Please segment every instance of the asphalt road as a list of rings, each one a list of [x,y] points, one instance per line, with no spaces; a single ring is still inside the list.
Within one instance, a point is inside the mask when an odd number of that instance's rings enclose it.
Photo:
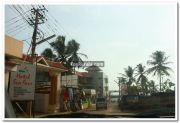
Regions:
[[[65,114],[63,114],[49,115],[44,118],[112,118],[127,117],[131,117],[136,115],[135,113],[123,112],[120,110],[117,103],[109,103],[108,106],[107,110],[101,109],[103,110],[96,110],[96,105],[94,104],[91,105],[91,107],[85,110],[83,110],[76,112]]]
[[[82,111],[83,113],[94,114],[102,114],[110,116],[118,117],[127,116],[131,116],[132,115],[133,116],[137,113],[123,112],[125,111],[122,112],[119,107],[118,104],[119,103],[109,103],[108,106],[107,110],[104,109],[96,110],[96,105],[95,104],[91,105],[91,107],[89,109]]]

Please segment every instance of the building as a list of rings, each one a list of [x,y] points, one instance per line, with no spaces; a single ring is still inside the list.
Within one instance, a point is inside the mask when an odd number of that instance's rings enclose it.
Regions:
[[[95,66],[91,66],[86,69],[89,72],[77,72],[77,70],[75,75],[66,75],[62,76],[61,81],[62,82],[61,84],[63,87],[77,89],[83,91],[84,94],[87,100],[89,100],[90,103],[95,103],[95,99],[98,97],[104,97],[108,98],[109,96],[108,79],[107,75],[104,74],[99,67]]]
[[[6,35],[5,38],[5,88],[6,92],[8,90],[9,74],[10,71],[15,71],[17,68],[18,63],[11,60],[12,59],[22,59],[23,45],[23,41],[20,41]]]
[[[108,97],[109,91],[108,80],[108,76],[103,72],[102,71],[100,68],[94,65],[92,66],[91,66],[87,68],[86,67],[86,71],[88,71],[89,80],[88,81],[89,83],[89,87],[87,88],[95,89],[96,91],[96,96],[99,97]],[[85,84],[84,86],[86,86]]]
[[[48,60],[41,56],[36,56],[36,61],[32,64],[36,65],[36,71],[35,90],[35,95],[34,93],[35,99],[35,111],[38,112],[45,112],[43,113],[59,111],[60,106],[60,101],[59,103],[60,97],[61,85],[61,73],[67,71],[67,70],[61,63]],[[6,35],[5,38],[5,90],[8,91],[10,84],[9,85],[10,79],[10,73],[13,71],[17,71],[17,67],[22,64],[27,64],[31,63],[32,59],[31,55],[27,55],[23,54],[23,42],[15,39]],[[24,107],[24,106],[21,101],[17,101],[22,108]]]

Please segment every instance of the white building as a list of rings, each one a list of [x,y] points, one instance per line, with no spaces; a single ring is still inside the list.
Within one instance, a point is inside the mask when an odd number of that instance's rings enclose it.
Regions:
[[[97,94],[97,97],[108,97],[109,90],[108,81],[108,76],[103,72],[102,71],[99,67],[92,65],[94,66],[91,66],[85,69],[88,71],[89,79],[90,77],[89,82],[90,84],[91,82],[91,87],[89,88],[95,89]]]

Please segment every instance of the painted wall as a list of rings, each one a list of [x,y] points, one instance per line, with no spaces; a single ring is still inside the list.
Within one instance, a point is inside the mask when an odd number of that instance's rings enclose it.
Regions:
[[[23,41],[20,41],[15,39],[11,37],[6,35],[5,38],[5,54],[11,56],[19,58],[22,58],[23,46]]]

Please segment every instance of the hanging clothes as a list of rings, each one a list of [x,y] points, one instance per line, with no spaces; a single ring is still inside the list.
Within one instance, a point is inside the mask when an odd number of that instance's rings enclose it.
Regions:
[[[65,93],[63,100],[64,98],[64,101],[68,101],[69,97],[69,91],[67,87]]]
[[[69,98],[72,102],[74,98],[73,89],[73,88],[69,88],[69,94],[70,94]]]

